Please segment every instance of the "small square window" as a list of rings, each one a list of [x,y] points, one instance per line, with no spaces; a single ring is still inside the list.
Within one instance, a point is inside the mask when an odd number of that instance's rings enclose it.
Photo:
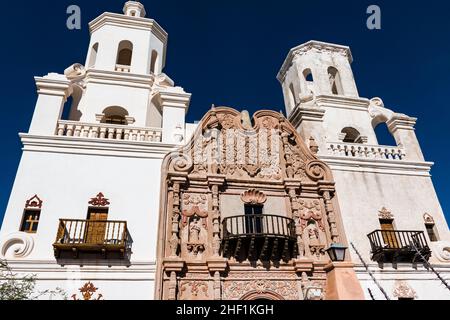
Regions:
[[[27,210],[29,209],[25,210],[23,215],[21,227],[20,231],[28,233],[36,233],[38,229],[39,222],[41,210]]]

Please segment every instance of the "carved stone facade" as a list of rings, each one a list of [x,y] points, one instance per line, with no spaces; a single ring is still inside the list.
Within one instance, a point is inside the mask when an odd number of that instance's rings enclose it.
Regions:
[[[291,125],[282,115],[272,111],[261,111],[255,114],[252,122],[247,112],[240,113],[230,108],[214,108],[203,118],[191,142],[181,149],[166,157],[163,166],[163,176],[158,253],[159,257],[157,290],[160,299],[200,300],[205,299],[311,299],[322,298],[326,287],[326,272],[323,267],[330,262],[325,250],[330,244],[344,241],[332,177],[329,169],[305,144]]]

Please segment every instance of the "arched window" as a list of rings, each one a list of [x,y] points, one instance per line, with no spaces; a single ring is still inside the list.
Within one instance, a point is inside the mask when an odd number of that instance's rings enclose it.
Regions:
[[[119,45],[117,59],[117,64],[123,66],[131,66],[132,57],[133,51],[133,44],[129,41],[121,41]]]
[[[398,145],[388,128],[386,123],[382,122],[377,125],[374,130],[377,137],[378,143],[379,145],[390,146],[394,146]]]
[[[354,128],[350,127],[346,127],[341,131],[342,137],[342,141],[345,143],[364,143],[363,138],[360,133],[359,131]]]
[[[342,84],[340,77],[339,72],[335,67],[329,67],[328,69],[329,81],[330,79],[331,90],[334,95],[342,95],[344,94]]]
[[[314,81],[311,69],[308,68],[303,71],[303,75],[306,81],[308,82],[312,82]]]
[[[158,60],[158,52],[154,50],[152,52],[151,59],[150,72],[154,74],[159,74],[158,65],[159,61]]]
[[[93,67],[95,66],[98,52],[99,44],[97,43],[95,43],[92,47],[90,55],[89,63],[89,67]]]
[[[121,107],[115,106],[111,107],[107,107],[103,112],[104,116],[101,122],[104,123],[109,124],[122,125],[126,125],[128,124],[127,119],[128,115],[129,115],[127,110]]]

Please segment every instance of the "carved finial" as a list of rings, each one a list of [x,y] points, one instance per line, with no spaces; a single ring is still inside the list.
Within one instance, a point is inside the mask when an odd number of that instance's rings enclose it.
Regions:
[[[91,199],[89,202],[90,205],[97,207],[106,207],[110,205],[109,199],[106,199],[103,193],[99,193],[96,197]]]
[[[315,139],[311,136],[310,139],[310,149],[313,154],[317,154],[319,150],[319,148],[318,144],[317,144]]]
[[[241,117],[242,125],[245,130],[251,130],[253,127],[251,121],[249,112],[246,110],[245,110],[241,112]]]

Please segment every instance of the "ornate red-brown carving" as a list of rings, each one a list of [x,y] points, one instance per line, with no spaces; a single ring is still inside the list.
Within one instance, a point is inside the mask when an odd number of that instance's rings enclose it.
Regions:
[[[313,154],[316,150],[314,143],[306,144],[293,126],[281,115],[272,111],[259,111],[251,120],[247,112],[242,113],[229,108],[212,108],[201,121],[191,141],[166,158],[163,164],[162,191],[159,234],[161,239],[158,250],[160,275],[157,285],[160,298],[181,299],[235,299],[265,297],[279,297],[295,300],[300,298],[299,275],[294,272],[258,272],[243,269],[241,274],[232,264],[233,259],[223,255],[220,249],[235,244],[234,252],[238,252],[241,245],[221,240],[224,230],[220,224],[224,216],[235,210],[234,206],[243,206],[243,202],[247,204],[283,203],[287,216],[295,219],[296,224],[295,233],[301,253],[298,258],[306,257],[316,262],[324,263],[325,249],[329,244],[338,237],[336,218],[339,211],[333,207],[334,185],[330,168]],[[195,270],[195,276],[191,279],[185,274],[185,270]],[[287,265],[294,267],[296,261],[288,261]],[[322,277],[324,271],[317,271],[316,277]],[[229,198],[234,207],[226,208]],[[321,288],[323,293],[326,280],[324,280]],[[220,276],[213,281],[212,274]],[[288,205],[286,192],[291,200]]]
[[[109,199],[106,199],[103,193],[99,193],[96,197],[91,199],[89,202],[90,205],[97,207],[106,207],[110,205]]]
[[[249,204],[256,205],[260,205],[264,204],[267,200],[267,196],[262,192],[255,189],[251,189],[241,194],[241,199],[244,203]]]
[[[42,209],[42,207],[43,201],[36,195],[33,196],[33,197],[26,201],[25,209],[33,209],[39,208],[37,209]]]
[[[97,292],[98,288],[95,287],[93,283],[89,282],[87,282],[84,286],[79,289],[79,290],[82,295],[83,300],[87,301],[94,300],[102,300],[103,296],[102,294],[98,294],[97,298],[94,299],[93,297],[96,292]],[[80,300],[82,299],[78,299],[77,294],[73,294],[75,295],[72,295],[73,300]]]

